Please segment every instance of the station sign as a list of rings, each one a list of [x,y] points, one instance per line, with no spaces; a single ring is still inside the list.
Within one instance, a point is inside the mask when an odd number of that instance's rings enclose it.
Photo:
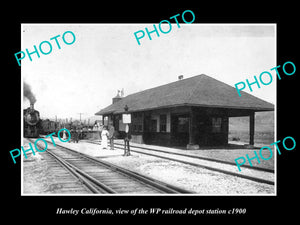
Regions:
[[[122,114],[122,120],[124,124],[130,124],[131,122],[131,114]]]

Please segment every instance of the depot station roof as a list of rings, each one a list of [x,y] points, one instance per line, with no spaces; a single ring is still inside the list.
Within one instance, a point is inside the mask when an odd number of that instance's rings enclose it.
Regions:
[[[241,92],[241,98],[238,94],[235,88],[229,85],[204,74],[180,80],[153,88],[149,89],[129,95],[101,110],[94,115],[118,114],[123,113],[126,104],[129,108],[129,112],[152,110],[162,108],[166,108],[178,106],[192,106],[209,107],[235,109],[244,109],[256,111],[274,111],[274,105],[268,102],[242,91]]]

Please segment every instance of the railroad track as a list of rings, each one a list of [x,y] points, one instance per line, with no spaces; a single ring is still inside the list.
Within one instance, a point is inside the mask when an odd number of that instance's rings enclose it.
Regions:
[[[93,193],[97,194],[101,193],[112,194],[184,194],[194,193],[183,189],[157,180],[140,174],[107,162],[95,158],[60,145],[56,143],[56,147],[49,145],[47,150],[44,154],[48,154],[57,160],[60,164],[71,172],[75,176]]]
[[[42,192],[44,194],[90,194],[92,193],[80,180],[64,167],[59,163],[50,155],[46,153],[44,153],[42,158],[43,162],[43,169],[39,172],[44,172],[47,177],[47,187],[46,185]],[[24,139],[26,143],[33,142],[29,139]],[[23,163],[28,161],[32,162],[32,160],[23,160]],[[24,143],[23,146],[25,146]]]
[[[230,162],[214,159],[204,157],[185,154],[179,153],[169,152],[161,150],[142,147],[131,145],[130,147],[132,152],[148,155],[161,158],[195,166],[222,173],[229,175],[235,176],[250,180],[261,183],[269,184],[270,185],[274,185],[274,170],[267,169],[265,168],[245,166],[246,168],[241,172],[235,172],[236,164]],[[114,143],[114,147],[118,149],[124,149],[123,144]],[[93,144],[99,144],[99,142],[86,141]],[[189,160],[187,158],[192,158],[198,161]],[[266,178],[260,178],[262,177],[268,177]]]

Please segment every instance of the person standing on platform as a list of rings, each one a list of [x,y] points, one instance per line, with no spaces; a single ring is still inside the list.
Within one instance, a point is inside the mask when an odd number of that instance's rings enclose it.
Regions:
[[[112,123],[110,123],[109,130],[109,136],[108,136],[110,143],[110,150],[114,150],[114,139],[115,129]]]
[[[124,147],[124,155],[122,156],[128,156],[132,155],[130,153],[130,144],[129,144],[131,137],[131,133],[130,128],[128,124],[126,124],[125,129]]]
[[[70,144],[73,140],[74,143],[74,132],[72,127],[70,131],[71,136],[71,140],[70,138],[69,142]]]
[[[63,130],[63,138],[61,139],[66,140],[67,139],[66,130]],[[64,127],[64,129],[65,129],[65,128]]]
[[[102,138],[101,144],[101,148],[104,149],[104,148],[107,149],[108,143],[108,139],[109,131],[108,133],[107,128],[108,127],[104,126],[102,131],[101,134],[101,140]]]
[[[74,134],[74,143],[78,143],[78,138],[79,132],[78,134],[78,129],[75,129]]]

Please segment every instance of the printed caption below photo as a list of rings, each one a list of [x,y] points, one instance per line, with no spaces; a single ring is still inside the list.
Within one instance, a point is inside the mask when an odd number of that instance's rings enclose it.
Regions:
[[[79,209],[69,208],[56,208],[56,215],[75,215],[73,216],[82,215],[86,215],[90,216],[99,215],[129,215],[133,216],[138,215],[189,215],[193,216],[202,215],[242,215],[247,213],[247,208],[240,208],[222,209],[218,208],[204,209],[199,209],[189,208],[177,209],[171,208],[167,209],[157,208],[143,208],[125,209],[121,208],[117,209],[113,209],[105,208],[107,209],[89,208],[83,208]]]

